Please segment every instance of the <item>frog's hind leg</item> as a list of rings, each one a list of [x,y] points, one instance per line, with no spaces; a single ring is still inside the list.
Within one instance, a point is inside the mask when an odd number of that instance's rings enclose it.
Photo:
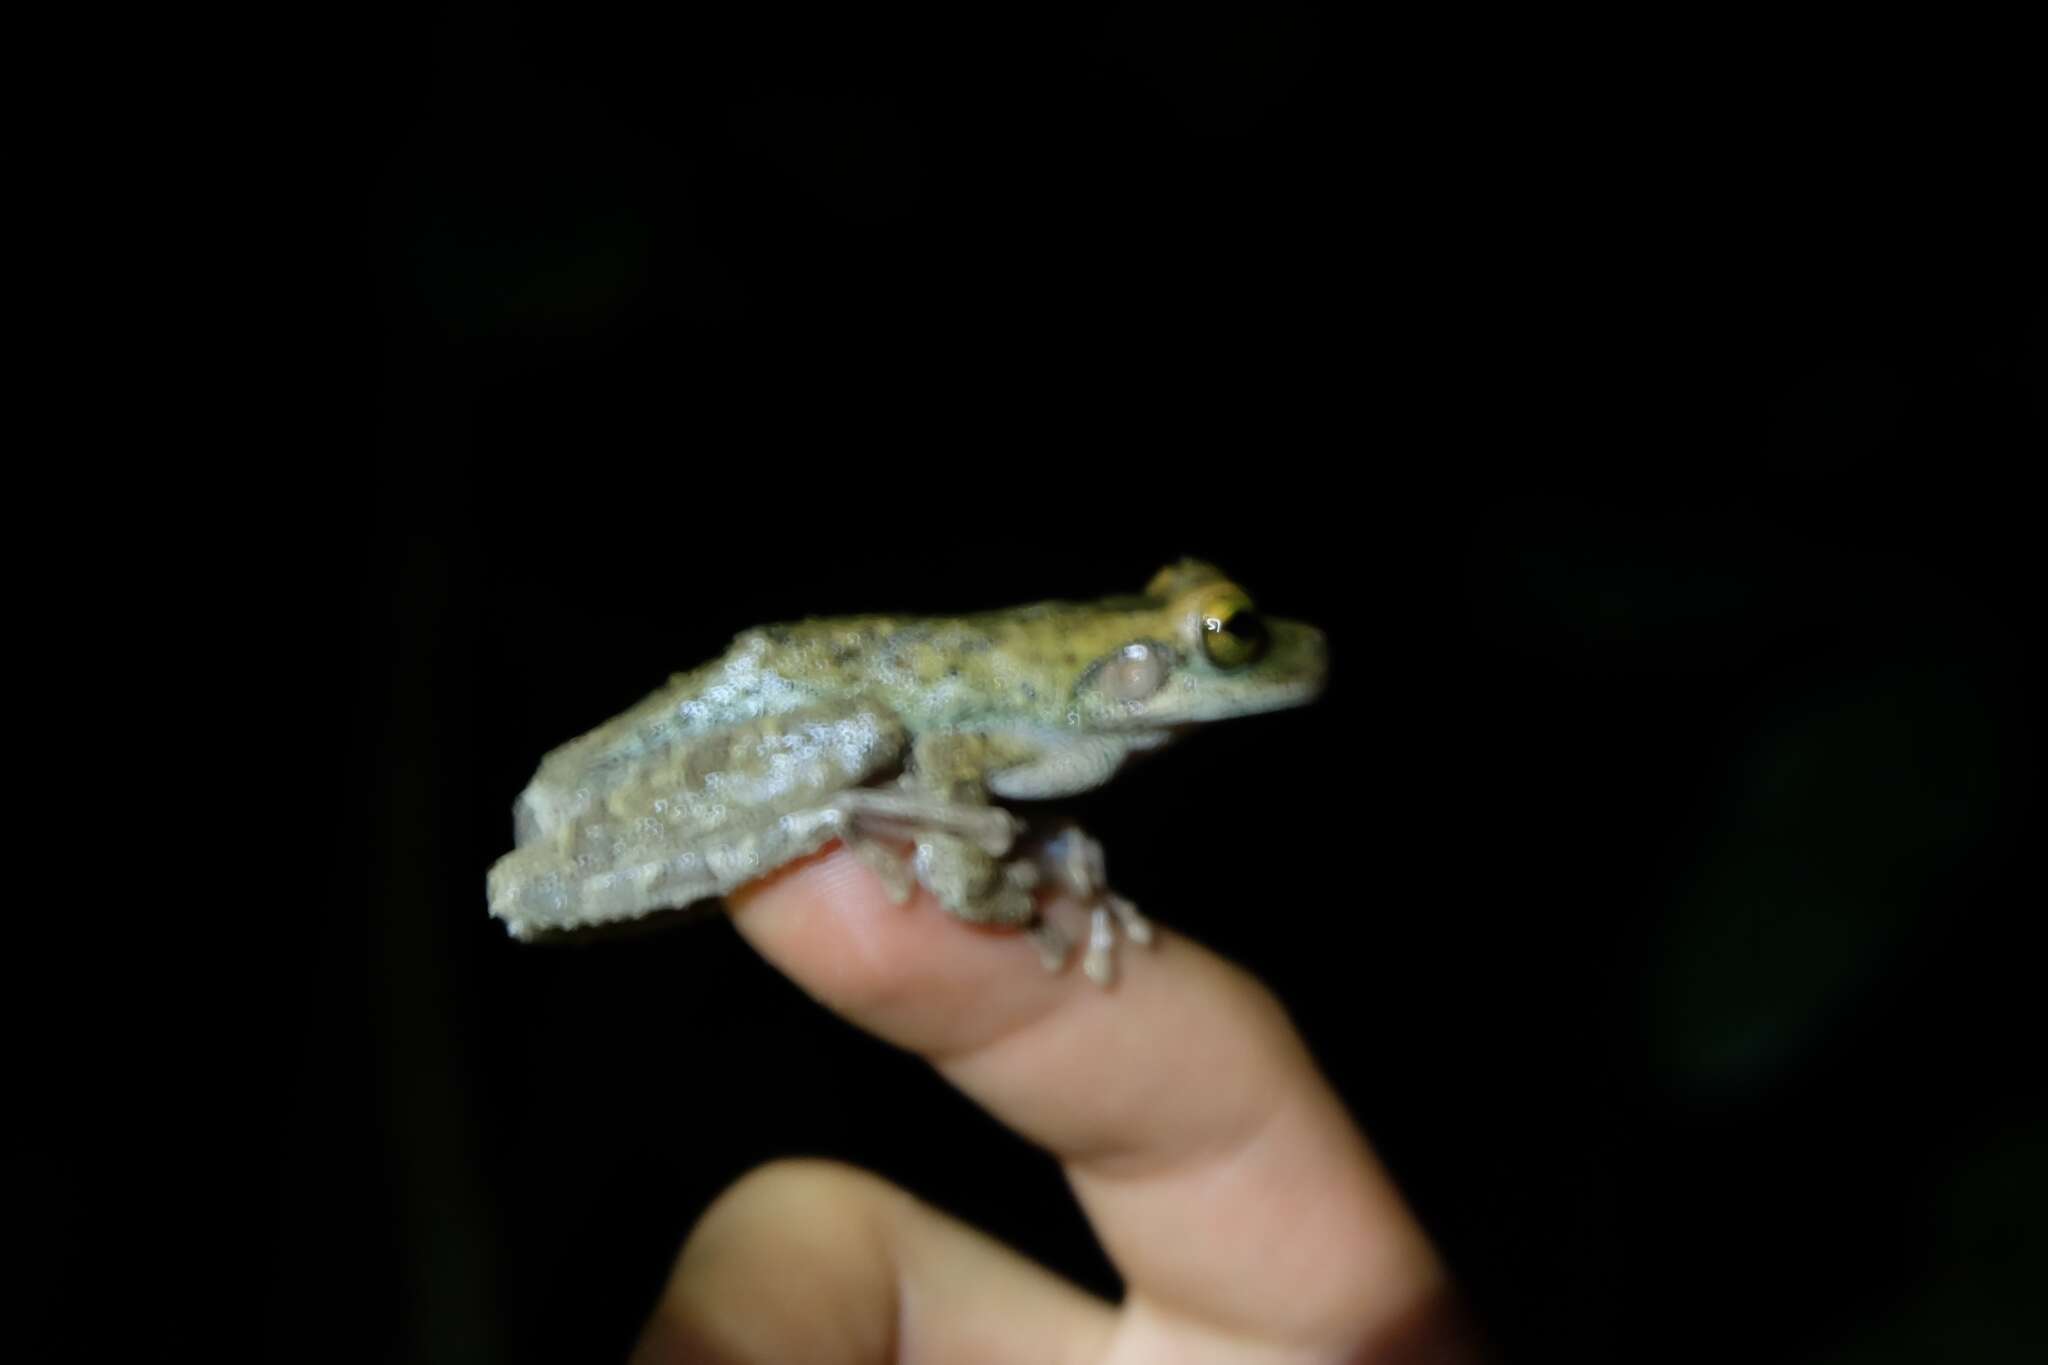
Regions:
[[[992,857],[1000,857],[1009,852],[1024,823],[1005,809],[991,805],[963,802],[902,785],[882,788],[854,788],[838,794],[833,804],[849,818],[859,833],[877,838],[911,840],[927,829],[961,836]]]
[[[840,804],[848,810],[843,840],[879,877],[889,897],[899,904],[906,902],[914,885],[921,884],[952,914],[971,923],[1026,928],[1048,970],[1058,970],[1072,947],[1066,935],[1039,914],[1032,894],[1045,875],[1044,863],[1036,857],[1006,858],[1023,823],[1002,808],[951,801],[914,788],[858,789],[842,794]],[[912,847],[908,858],[897,850],[905,843]]]
[[[958,800],[912,784],[852,789],[836,798],[846,823],[842,836],[856,855],[876,871],[891,899],[903,904],[915,884],[923,884],[949,912],[972,923],[1024,927],[1048,970],[1059,970],[1071,954],[1074,938],[1065,928],[1037,911],[1033,891],[1049,882],[1089,912],[1083,970],[1091,980],[1106,987],[1114,981],[1117,937],[1142,945],[1152,940],[1152,926],[1131,902],[1109,889],[1101,844],[1072,824],[1062,825],[1009,858],[1023,823],[1001,807]],[[914,847],[908,860],[896,849],[904,842]]]
[[[1003,861],[1024,825],[1001,807],[956,801],[913,786],[854,789],[841,794],[836,801],[845,825],[844,842],[878,875],[892,901],[904,904],[915,884],[923,883],[950,912],[975,923],[1016,924],[1028,922],[1033,914],[1029,893],[1038,880],[1039,868],[1026,860]],[[902,843],[913,846],[908,859],[897,850]]]

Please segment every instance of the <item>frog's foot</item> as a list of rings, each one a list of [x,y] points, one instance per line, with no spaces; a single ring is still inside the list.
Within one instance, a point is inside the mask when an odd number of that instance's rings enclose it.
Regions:
[[[1114,982],[1117,936],[1141,945],[1152,941],[1152,926],[1130,901],[1108,888],[1102,845],[1071,823],[1031,842],[1018,858],[1006,858],[1023,823],[1001,807],[951,801],[913,787],[853,789],[837,797],[844,842],[879,878],[892,901],[906,903],[915,885],[923,884],[949,912],[972,923],[1024,927],[1048,971],[1059,971],[1072,953],[1074,934],[1037,910],[1032,892],[1048,882],[1081,906],[1089,915],[1082,969],[1089,979],[1104,987]],[[907,859],[898,849],[906,842],[915,850]]]
[[[1042,877],[1037,863],[1024,859],[1000,861],[967,839],[940,831],[919,832],[910,864],[917,878],[948,911],[972,923],[1018,926],[1029,925],[1037,915],[1032,893]]]
[[[1089,911],[1089,928],[1082,968],[1089,978],[1105,988],[1114,982],[1117,931],[1134,944],[1149,944],[1154,934],[1150,923],[1129,900],[1114,893],[1108,886],[1104,853],[1100,843],[1072,824],[1059,827],[1051,836],[1034,842],[1030,852],[1052,882]],[[1033,935],[1049,968],[1056,970],[1064,962],[1067,936],[1048,921],[1041,921],[1042,929]],[[1058,956],[1053,956],[1053,943],[1058,946]]]
[[[880,880],[887,896],[896,905],[907,904],[916,883],[911,862],[889,843],[863,832],[845,834],[844,841],[849,848]]]

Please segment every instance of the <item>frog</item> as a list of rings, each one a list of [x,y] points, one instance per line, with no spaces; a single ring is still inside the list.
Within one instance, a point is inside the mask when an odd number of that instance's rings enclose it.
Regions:
[[[1158,750],[1207,724],[1311,703],[1325,689],[1327,639],[1314,625],[1264,616],[1247,592],[1209,562],[1187,558],[1159,570],[1141,593],[1086,602],[1053,601],[953,617],[877,615],[809,619],[743,631],[720,658],[680,674],[623,713],[547,754],[514,804],[514,846],[487,873],[488,908],[516,940],[544,939],[710,901],[841,841],[875,872],[890,900],[906,904],[919,886],[961,921],[1020,930],[1054,972],[1071,960],[1076,935],[1040,909],[1041,891],[1054,888],[1085,913],[1084,976],[1104,987],[1115,981],[1117,942],[1150,943],[1152,923],[1108,884],[1103,846],[1071,822],[1035,828],[1008,804],[1053,801],[1104,786],[1132,759]]]

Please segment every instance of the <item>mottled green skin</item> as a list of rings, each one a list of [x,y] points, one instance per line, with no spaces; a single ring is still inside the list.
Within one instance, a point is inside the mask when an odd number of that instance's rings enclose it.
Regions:
[[[1032,798],[1070,794],[1105,782],[1128,753],[1156,747],[1192,724],[1302,704],[1320,692],[1326,667],[1321,632],[1296,622],[1268,621],[1265,649],[1255,658],[1222,667],[1205,644],[1205,620],[1250,601],[1212,567],[1189,560],[1159,573],[1144,595],[1083,604],[1047,603],[951,618],[876,616],[812,620],[746,631],[718,661],[683,674],[620,716],[547,756],[516,808],[520,848],[492,871],[492,908],[514,926],[560,927],[716,894],[819,847],[845,830],[828,809],[836,792],[902,774],[901,784],[951,808],[984,803],[992,796]]]
[[[770,627],[738,637],[733,655],[760,653],[761,665],[815,699],[858,694],[884,701],[915,734],[943,728],[1030,727],[1046,730],[1131,730],[1246,714],[1294,703],[1321,681],[1321,637],[1309,627],[1273,622],[1274,648],[1259,666],[1230,673],[1210,665],[1171,611],[1142,600],[1085,604],[1049,603],[955,618],[854,617]],[[1142,642],[1175,652],[1175,682],[1165,693],[1142,703],[1119,701],[1087,686],[1092,673],[1130,644]]]

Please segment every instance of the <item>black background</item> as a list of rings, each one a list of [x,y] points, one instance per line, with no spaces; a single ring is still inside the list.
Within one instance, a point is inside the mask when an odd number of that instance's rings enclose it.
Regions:
[[[1511,1358],[2030,1360],[2043,1339],[2044,1110],[2031,1084],[2038,962],[2018,941],[2039,897],[2026,849],[2037,697],[2021,678],[2040,504],[2020,494],[2043,439],[2040,152],[1999,35],[1792,31],[1774,22],[1361,21],[1292,6],[1150,5],[879,18],[581,5],[359,16],[279,49],[307,116],[247,161],[255,184],[286,158],[321,188],[265,219],[295,384],[280,407],[253,621],[277,625],[275,673],[229,700],[320,731],[320,806],[283,812],[322,871],[308,903],[260,921],[252,1055],[230,1151],[254,1207],[237,1323],[279,1358],[589,1361],[624,1351],[693,1218],[722,1186],[772,1156],[823,1153],[873,1168],[1108,1294],[1117,1286],[1052,1168],[910,1060],[842,1026],[757,961],[718,920],[575,950],[514,947],[483,913],[482,872],[509,843],[508,805],[540,755],[760,621],[867,609],[941,612],[1128,591],[1184,553],[1221,562],[1271,611],[1327,627],[1335,681],[1317,708],[1215,728],[1079,804],[1137,902],[1256,971],[1284,1000]]]

